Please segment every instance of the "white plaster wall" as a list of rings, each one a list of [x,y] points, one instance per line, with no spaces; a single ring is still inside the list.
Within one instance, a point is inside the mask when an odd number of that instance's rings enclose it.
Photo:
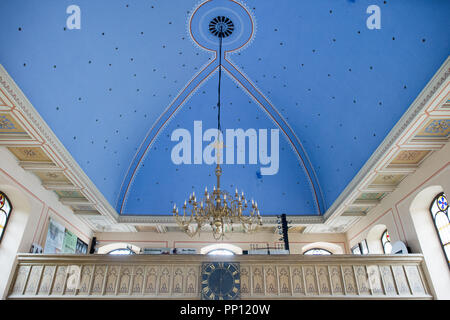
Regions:
[[[350,248],[366,238],[374,226],[381,224],[386,225],[391,238],[391,242],[402,241],[410,248],[412,253],[422,253],[425,258],[425,262],[429,275],[429,281],[433,288],[434,294],[437,299],[450,299],[450,272],[444,256],[428,209],[422,209],[430,206],[433,195],[421,200],[422,210],[411,215],[411,205],[418,194],[427,188],[434,186],[435,195],[442,189],[448,196],[450,192],[450,142],[440,150],[435,152],[422,163],[417,171],[405,178],[399,185],[396,190],[387,196],[363,218],[350,228],[346,234]]]
[[[15,257],[17,253],[26,253],[30,250],[32,243],[38,243],[44,248],[49,218],[56,220],[84,241],[89,244],[92,234],[92,230],[74,215],[69,207],[63,205],[59,202],[56,194],[43,188],[39,179],[33,174],[24,170],[19,166],[16,158],[4,147],[0,147],[0,190],[4,192],[12,203],[13,209],[0,246],[0,291],[0,297],[5,298],[11,271],[15,261]]]

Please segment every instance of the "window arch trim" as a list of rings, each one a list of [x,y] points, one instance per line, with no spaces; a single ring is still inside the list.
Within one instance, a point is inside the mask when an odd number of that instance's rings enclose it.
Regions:
[[[1,243],[10,219],[11,213],[13,209],[12,205],[9,199],[6,195],[5,193],[0,191],[0,212],[4,214],[6,216],[4,225],[2,229],[0,229],[0,243]]]
[[[303,251],[303,255],[330,255],[334,254],[330,251],[322,248],[312,248],[310,249],[309,249],[304,252]],[[315,251],[322,252],[324,253],[308,253]]]
[[[442,234],[439,227],[437,223],[437,217],[441,217],[446,219],[447,224],[443,228],[450,228],[450,220],[448,214],[449,206],[447,197],[443,191],[434,197],[429,208],[429,211],[433,220],[433,223],[442,248],[443,253],[447,261],[448,266],[450,269],[450,238],[445,244],[443,239]],[[442,204],[438,201],[442,196],[445,200],[445,206],[441,207],[438,205]],[[436,207],[436,209],[433,208]]]
[[[200,251],[201,254],[207,254],[211,251],[217,249],[223,249],[228,250],[232,252],[236,255],[241,255],[243,252],[242,248],[238,246],[228,243],[214,243],[216,244],[208,245],[206,246],[201,248]]]
[[[132,255],[136,253],[132,250],[133,249],[126,247],[128,248],[117,248],[110,251],[106,254],[115,255]],[[128,253],[125,253],[126,252]]]

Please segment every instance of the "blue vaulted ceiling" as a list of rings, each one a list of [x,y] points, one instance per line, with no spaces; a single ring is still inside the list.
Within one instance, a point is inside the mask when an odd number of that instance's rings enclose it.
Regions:
[[[194,121],[201,120],[204,130],[216,127],[217,71],[216,44],[208,32],[209,18],[219,15],[229,16],[235,24],[236,30],[225,42],[222,111],[222,128],[280,129],[279,170],[275,175],[260,175],[261,164],[223,164],[223,186],[230,191],[237,187],[256,199],[264,214],[319,215],[326,211],[372,154],[449,54],[450,1],[351,1],[347,0],[309,1],[246,1],[241,4],[230,0],[214,0],[203,3],[185,0],[156,1],[43,1],[5,0],[0,3],[0,61],[47,123],[86,173],[120,214],[170,214],[174,201],[179,205],[191,191],[201,192],[206,184],[210,189],[215,182],[213,164],[173,164],[170,151],[178,143],[170,140],[173,130],[184,128],[193,134]],[[77,4],[81,10],[81,30],[66,28],[67,6]],[[381,29],[369,30],[366,25],[368,6],[374,4],[381,8]]]

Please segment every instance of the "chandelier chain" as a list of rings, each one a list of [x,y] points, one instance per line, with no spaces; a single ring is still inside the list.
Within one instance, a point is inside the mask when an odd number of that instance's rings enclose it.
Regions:
[[[222,26],[220,26],[219,41],[219,72],[218,91],[218,100],[217,104],[218,110],[218,140],[220,135],[221,129],[221,123],[220,119],[221,111],[221,81],[222,61]]]

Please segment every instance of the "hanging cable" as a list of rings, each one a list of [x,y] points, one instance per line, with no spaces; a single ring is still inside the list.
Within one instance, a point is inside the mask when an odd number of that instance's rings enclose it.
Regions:
[[[217,104],[218,110],[218,137],[221,131],[220,117],[221,107],[220,99],[221,89],[221,72],[222,66],[221,62],[222,54],[222,26],[220,26],[219,39],[219,73],[218,92],[218,100]]]
[[[223,147],[220,143],[221,127],[220,115],[221,111],[221,103],[220,99],[221,93],[221,74],[222,66],[221,62],[222,54],[222,26],[220,26],[219,37],[219,71],[218,92],[218,101],[217,103],[218,113],[217,137],[216,141],[217,145],[216,152],[217,162],[218,168],[221,161],[220,160],[220,156],[221,152],[219,149]]]

